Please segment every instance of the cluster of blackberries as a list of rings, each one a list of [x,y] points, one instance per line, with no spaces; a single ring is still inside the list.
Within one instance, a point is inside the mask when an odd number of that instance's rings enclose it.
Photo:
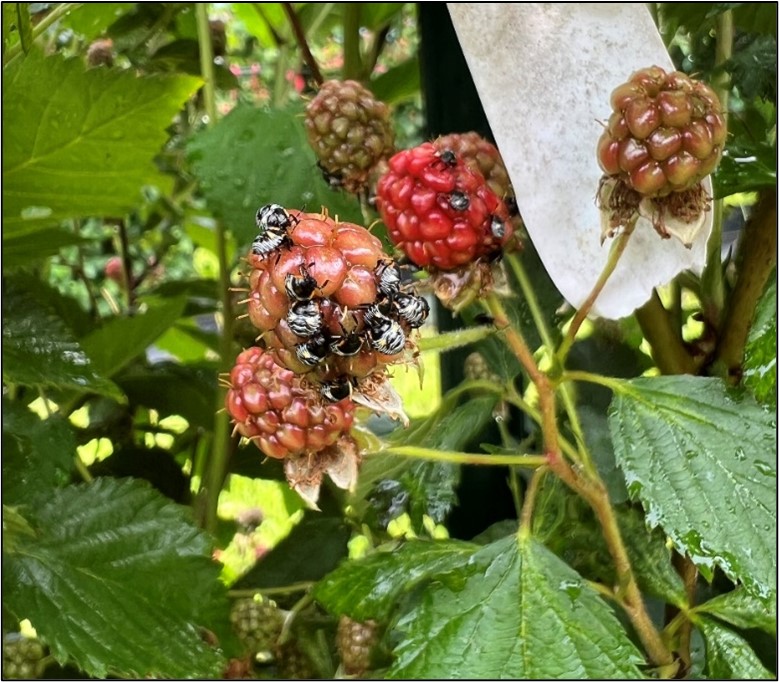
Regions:
[[[349,397],[360,379],[396,360],[406,348],[409,333],[423,324],[430,312],[427,302],[403,285],[400,267],[382,249],[381,242],[361,226],[334,221],[325,215],[290,212],[278,204],[268,204],[257,210],[256,221],[259,232],[252,245],[249,261],[254,270],[250,277],[249,318],[265,334],[264,338],[279,364],[298,374],[304,374],[320,387],[321,396],[332,403]]]

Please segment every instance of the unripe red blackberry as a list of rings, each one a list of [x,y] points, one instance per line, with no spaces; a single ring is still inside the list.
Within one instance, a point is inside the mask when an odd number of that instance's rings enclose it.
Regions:
[[[230,388],[226,398],[227,409],[235,421],[237,432],[251,440],[269,457],[280,459],[296,455],[316,453],[334,444],[352,425],[355,405],[348,399],[330,403],[324,402],[318,390],[293,372],[278,365],[270,354],[259,348],[250,348],[239,355],[229,377]]]
[[[472,171],[453,150],[438,151],[433,143],[425,143],[417,147],[397,153],[389,160],[389,170],[379,181],[377,189],[377,203],[392,240],[418,266],[435,270],[452,271],[481,259],[489,259],[499,253],[512,234],[507,208],[502,199],[491,190],[481,175]]]
[[[269,659],[283,628],[284,614],[273,601],[265,599],[245,598],[236,600],[232,608],[230,616],[234,631],[244,645],[247,652],[254,658],[259,656],[263,659]]]
[[[38,678],[42,672],[42,664],[45,654],[45,650],[42,644],[36,639],[30,639],[19,633],[8,633],[3,638],[3,661],[2,670],[4,679],[31,679]]]
[[[280,365],[299,374],[306,374],[309,381],[321,385],[325,394],[347,392],[354,383],[405,357],[405,349],[414,350],[409,338],[412,329],[421,325],[427,314],[427,304],[414,294],[402,290],[399,270],[390,256],[384,253],[380,240],[359,225],[336,221],[324,215],[291,211],[284,232],[264,230],[256,240],[248,259],[251,270],[249,277],[248,315],[253,324],[264,333],[262,337],[269,351]]]
[[[348,674],[360,676],[371,668],[373,653],[379,638],[379,626],[375,621],[371,620],[363,622],[356,621],[344,615],[339,619],[336,638],[336,644],[344,671]]]
[[[292,639],[275,647],[275,657],[280,679],[315,679],[318,677],[310,659],[294,639]]]
[[[491,143],[476,132],[472,131],[463,133],[453,133],[441,136],[432,142],[440,154],[449,149],[463,160],[471,169],[481,174],[492,191],[499,197],[505,199],[514,196],[507,170],[498,149]]]
[[[341,185],[349,192],[358,193],[365,188],[373,168],[392,153],[394,136],[390,118],[390,111],[386,104],[375,99],[372,93],[355,80],[342,81],[332,80],[323,83],[318,93],[306,108],[305,124],[309,141],[327,178],[332,184]]]
[[[598,144],[598,160],[605,174],[619,178],[644,197],[659,197],[692,188],[714,170],[720,159],[726,138],[726,125],[717,96],[709,86],[680,72],[667,73],[660,67],[654,66],[634,72],[627,82],[617,87],[611,94],[612,113]]]

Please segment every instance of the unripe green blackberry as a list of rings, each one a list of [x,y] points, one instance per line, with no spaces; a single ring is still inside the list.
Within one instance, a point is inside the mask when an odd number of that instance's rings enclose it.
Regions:
[[[394,136],[390,119],[390,111],[387,105],[375,99],[371,92],[354,80],[341,81],[332,80],[323,83],[318,93],[306,108],[305,124],[309,141],[329,182],[342,186],[348,192],[359,193],[366,187],[373,168],[392,153]]]
[[[317,674],[309,658],[293,638],[282,644],[276,645],[275,650],[276,663],[280,679],[317,679]]]
[[[499,384],[503,383],[502,378],[497,374],[491,370],[486,360],[482,354],[478,352],[473,352],[466,357],[464,364],[464,377],[469,380],[481,380]]]
[[[230,618],[235,632],[251,656],[269,659],[281,632],[284,621],[284,614],[273,601],[253,598],[237,599],[231,611]]]
[[[38,678],[42,672],[42,661],[45,655],[45,650],[43,646],[38,640],[25,637],[19,633],[9,633],[3,637],[3,663],[2,670],[4,679],[27,679]]]
[[[660,197],[692,188],[715,169],[722,154],[727,131],[718,96],[709,86],[680,72],[667,73],[660,67],[655,66],[634,72],[627,82],[617,87],[611,94],[612,113],[598,144],[598,160],[605,174],[619,178],[644,197]]]
[[[371,668],[373,653],[379,638],[379,626],[375,621],[371,620],[360,622],[354,620],[344,615],[339,619],[336,638],[336,644],[344,671],[350,675],[361,675]]]

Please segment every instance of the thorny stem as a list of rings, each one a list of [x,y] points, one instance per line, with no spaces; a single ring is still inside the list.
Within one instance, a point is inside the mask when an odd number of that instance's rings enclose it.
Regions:
[[[592,290],[588,296],[578,309],[570,325],[567,333],[557,353],[557,357],[560,364],[564,364],[567,355],[583,322],[587,317],[595,301],[600,294],[611,275],[614,271],[626,247],[635,226],[635,220],[630,226],[626,227],[624,231],[620,233],[612,244],[607,261]]]
[[[684,584],[688,609],[694,607],[696,599],[698,571],[696,566],[689,557],[677,553],[674,557],[674,566],[681,577]],[[679,632],[679,645],[677,650],[678,654],[684,665],[685,669],[689,670],[691,663],[691,650],[692,622],[687,617],[681,624]]]
[[[530,455],[526,454],[510,455],[472,453],[439,450],[414,446],[395,446],[381,450],[381,454],[391,454],[421,459],[443,461],[459,464],[490,465],[503,466],[521,466],[534,467],[543,466],[546,462],[546,457],[542,455]]]
[[[311,589],[316,583],[312,581],[302,581],[283,586],[268,588],[238,589],[228,591],[228,597],[236,599],[251,597],[259,593],[264,596],[269,597],[291,594],[297,592],[305,592]]]
[[[122,219],[117,224],[120,248],[120,256],[122,263],[123,275],[123,279],[129,315],[135,314],[135,297],[132,272],[132,263],[129,251],[129,242],[126,225],[126,221]]]
[[[90,307],[89,311],[92,318],[97,318],[98,314],[98,307],[97,300],[90,282],[85,273],[85,263],[81,244],[77,245],[77,263],[76,272],[79,279],[81,279],[86,289]],[[74,234],[80,237],[81,221],[73,219],[72,223]]]
[[[529,537],[531,533],[532,516],[541,482],[544,477],[549,470],[545,464],[535,471],[530,481],[526,494],[520,517],[519,532],[519,537]],[[546,457],[542,458],[546,461]]]
[[[672,654],[667,649],[647,612],[633,573],[632,568],[606,488],[596,472],[571,466],[561,455],[560,438],[556,418],[553,387],[548,378],[538,367],[519,331],[511,327],[502,305],[495,294],[487,296],[487,304],[498,328],[504,330],[506,342],[514,353],[537,388],[541,413],[541,424],[547,465],[559,478],[590,505],[598,519],[618,576],[618,588],[616,592],[649,657],[654,664],[661,666],[670,666],[673,662]]]
[[[526,303],[530,311],[542,341],[550,353],[554,352],[554,344],[550,330],[537,299],[534,288],[519,258],[512,253],[507,259],[521,288]],[[566,386],[560,386],[560,394],[562,403],[568,417],[571,429],[576,440],[583,462],[588,468],[592,468],[592,459],[587,448],[575,404],[575,400],[570,388]],[[552,368],[556,373],[562,365],[557,364]],[[558,362],[555,356],[554,363]]]
[[[200,505],[197,510],[201,524],[207,529],[213,532],[216,528],[218,499],[226,474],[231,442],[229,415],[223,408],[225,396],[225,389],[218,389],[213,442],[211,455],[207,463],[207,469],[196,504]],[[219,220],[216,225],[217,247],[217,254],[219,265],[219,291],[222,307],[222,328],[219,342],[221,371],[229,372],[232,361],[233,317],[230,296],[230,272],[227,260],[226,232],[223,224]],[[209,117],[208,126],[215,124],[217,112],[215,99],[213,53],[206,5],[199,2],[196,6],[196,12],[201,58],[201,67],[205,84],[205,104]]]
[[[384,46],[391,27],[388,23],[375,36],[372,42],[369,53],[365,61],[364,65],[363,76],[365,80],[369,79],[378,61],[378,59]]]
[[[56,7],[44,18],[32,28],[32,39],[33,41],[42,34],[52,25],[61,18],[71,11],[80,7],[82,3],[63,3]],[[22,50],[21,40],[7,50],[6,55],[5,64],[8,65],[20,55]]]
[[[636,310],[635,314],[644,335],[652,347],[652,357],[663,374],[696,374],[696,366],[692,357],[684,345],[680,329],[673,326],[671,317],[668,312],[663,306],[656,291],[653,291],[651,298],[642,306]]]
[[[745,347],[755,308],[777,261],[776,192],[772,190],[764,193],[753,214],[745,227],[737,258],[738,262],[738,277],[730,298],[723,326],[723,332],[716,351],[716,361],[720,366],[722,374],[736,378],[740,376],[740,367],[743,360]]]
[[[304,31],[297,15],[291,3],[285,1],[282,5],[287,16],[300,49],[304,60],[310,68],[312,76],[318,86],[325,82],[318,64],[311,51]]]
[[[655,665],[666,666],[673,664],[673,656],[668,650],[648,614],[635,578],[632,568],[606,488],[600,480],[585,478],[555,452],[550,452],[547,459],[550,469],[567,485],[587,502],[593,510],[601,526],[602,532],[616,569],[617,583],[615,593],[626,612],[651,660]]]
[[[713,202],[713,221],[712,232],[707,243],[706,265],[702,275],[703,293],[703,307],[707,321],[719,329],[721,316],[725,303],[725,291],[721,255],[723,220],[723,199],[718,199]],[[715,66],[720,66],[732,56],[734,29],[732,11],[728,10],[717,16],[716,27]],[[724,70],[717,75],[713,85],[720,102],[722,113],[727,123],[730,77]]]

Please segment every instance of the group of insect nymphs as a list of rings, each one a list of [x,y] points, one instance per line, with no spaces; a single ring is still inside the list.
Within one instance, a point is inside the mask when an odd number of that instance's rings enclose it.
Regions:
[[[380,354],[391,356],[400,353],[406,345],[406,327],[412,329],[420,327],[429,315],[429,305],[423,297],[404,290],[400,267],[391,259],[379,261],[375,272],[378,297],[375,302],[363,307],[363,334],[359,333],[356,327],[348,332],[342,328],[342,335],[328,334],[320,305],[322,290],[305,265],[301,266],[299,275],[287,274],[285,278],[285,291],[291,303],[286,319],[289,329],[304,341],[295,346],[295,354],[301,363],[312,368],[324,363],[329,353],[343,357],[357,356],[366,344]],[[261,206],[256,215],[256,222],[259,233],[252,243],[252,253],[263,258],[292,245],[289,231],[299,220],[277,203]],[[327,400],[336,402],[350,396],[355,385],[352,377],[342,376],[321,384],[321,394]],[[344,316],[351,311],[344,309]]]

